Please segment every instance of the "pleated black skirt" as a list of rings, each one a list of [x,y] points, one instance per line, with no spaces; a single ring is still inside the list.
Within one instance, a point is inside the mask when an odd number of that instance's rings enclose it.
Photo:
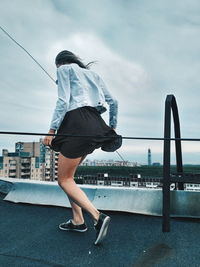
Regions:
[[[57,129],[57,134],[65,134],[71,136],[57,136],[53,138],[50,148],[57,152],[61,152],[65,157],[70,158],[76,158],[84,156],[91,153],[96,149],[100,148],[104,151],[113,152],[119,148],[122,144],[122,137],[116,133],[113,129],[108,126],[102,118],[99,112],[93,107],[86,106],[84,107],[78,108],[70,111],[66,113],[64,118],[58,130]],[[80,136],[82,137],[75,137]]]

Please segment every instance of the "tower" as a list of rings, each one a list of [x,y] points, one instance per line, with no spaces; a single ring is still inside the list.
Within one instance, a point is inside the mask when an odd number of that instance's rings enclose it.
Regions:
[[[152,165],[151,156],[151,149],[149,147],[148,152],[148,166],[151,166]]]

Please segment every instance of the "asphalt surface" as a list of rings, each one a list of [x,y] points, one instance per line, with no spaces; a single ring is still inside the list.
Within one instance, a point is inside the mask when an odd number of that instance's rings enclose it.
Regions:
[[[111,217],[111,221],[107,236],[103,244],[98,246],[94,246],[95,233],[91,218],[85,213],[85,220],[89,227],[88,231],[84,233],[76,233],[59,230],[58,225],[63,222],[71,218],[71,210],[66,208],[46,206],[39,206],[27,204],[16,204],[2,200],[5,195],[0,194],[0,267],[44,267],[48,266],[71,267],[99,266],[108,267],[126,267],[133,266],[137,267],[162,266],[195,267],[200,266],[200,219],[171,219],[171,233],[162,233],[162,219],[159,217],[147,216],[118,212],[105,212]]]

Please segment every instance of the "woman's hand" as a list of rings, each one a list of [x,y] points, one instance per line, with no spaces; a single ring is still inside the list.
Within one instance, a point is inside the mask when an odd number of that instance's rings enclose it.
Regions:
[[[45,136],[44,141],[43,139],[43,144],[49,146],[51,145],[52,139],[55,137],[53,136]],[[48,133],[49,134],[55,134],[55,130],[54,129],[50,129]]]

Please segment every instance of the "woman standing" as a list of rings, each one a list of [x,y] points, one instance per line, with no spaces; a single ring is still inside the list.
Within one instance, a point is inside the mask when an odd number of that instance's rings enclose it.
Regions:
[[[105,238],[110,220],[110,217],[98,211],[85,194],[76,184],[74,180],[74,175],[77,168],[87,155],[93,152],[95,149],[100,148],[105,151],[114,151],[120,147],[122,142],[121,136],[116,134],[115,130],[117,123],[117,113],[118,107],[117,102],[110,94],[100,76],[88,69],[91,63],[84,65],[78,57],[70,51],[64,50],[57,55],[55,61],[57,69],[58,98],[50,126],[49,134],[65,134],[71,136],[45,136],[43,143],[55,151],[59,151],[58,166],[58,183],[67,195],[72,206],[73,219],[59,225],[60,230],[68,230],[82,232],[87,231],[87,226],[84,221],[82,209],[86,210],[90,214],[94,221],[94,225],[96,233],[95,245],[100,243]],[[109,126],[105,123],[100,114],[106,111],[105,105],[106,101],[109,105]],[[83,137],[75,137],[75,135],[80,135]]]

